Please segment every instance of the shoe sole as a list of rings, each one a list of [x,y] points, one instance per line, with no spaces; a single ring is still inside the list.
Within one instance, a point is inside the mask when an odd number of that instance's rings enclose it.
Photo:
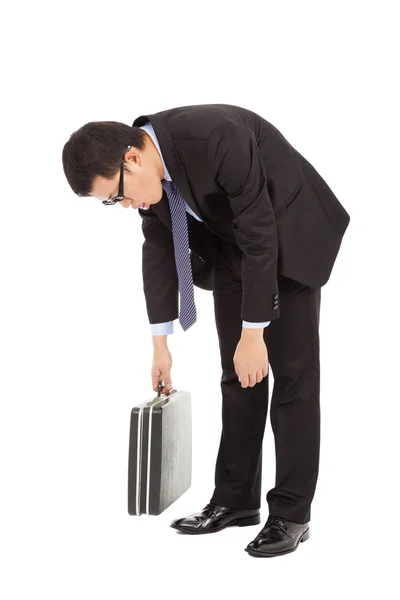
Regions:
[[[261,522],[261,518],[260,514],[249,517],[245,517],[240,519],[235,519],[225,525],[221,527],[207,530],[192,530],[181,527],[172,524],[169,526],[183,533],[192,534],[201,534],[212,533],[220,531],[227,527],[236,525],[240,527],[255,525],[259,524]]]
[[[309,527],[302,535],[298,541],[295,547],[291,549],[285,551],[273,553],[268,553],[254,550],[250,548],[245,548],[245,551],[250,555],[256,557],[271,557],[283,555],[295,551],[298,547],[299,543],[306,541],[310,536]]]

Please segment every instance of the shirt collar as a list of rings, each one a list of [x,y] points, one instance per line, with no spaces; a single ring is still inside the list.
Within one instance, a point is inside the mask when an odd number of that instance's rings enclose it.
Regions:
[[[138,128],[145,130],[150,136],[157,148],[161,158],[164,168],[164,179],[168,181],[172,181],[172,178],[171,178],[164,161],[158,140],[153,127],[150,121],[149,120],[146,124]]]

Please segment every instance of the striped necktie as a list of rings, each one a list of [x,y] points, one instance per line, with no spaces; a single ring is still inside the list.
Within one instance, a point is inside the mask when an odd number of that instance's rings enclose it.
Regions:
[[[174,250],[179,284],[180,298],[180,302],[179,321],[184,331],[196,322],[197,314],[194,299],[193,277],[192,272],[188,236],[187,217],[185,203],[183,198],[172,181],[168,181],[163,178],[162,185],[167,194],[171,215]]]

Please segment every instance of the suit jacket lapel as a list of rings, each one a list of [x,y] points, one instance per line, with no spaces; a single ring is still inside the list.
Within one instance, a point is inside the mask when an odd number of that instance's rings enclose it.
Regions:
[[[154,129],[160,145],[161,151],[169,173],[175,185],[191,209],[202,218],[199,208],[193,197],[183,164],[180,160],[175,148],[171,135],[166,127],[162,117],[159,113],[151,115],[142,115],[136,118],[132,125],[139,127],[150,121]],[[172,232],[172,225],[169,204],[166,192],[164,191],[162,199],[157,203],[152,205],[152,209],[169,228]]]

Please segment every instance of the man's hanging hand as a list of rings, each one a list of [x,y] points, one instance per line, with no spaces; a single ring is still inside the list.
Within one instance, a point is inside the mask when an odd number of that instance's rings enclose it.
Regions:
[[[233,360],[236,373],[243,388],[252,387],[257,383],[261,382],[263,378],[268,374],[269,365],[267,348],[263,338],[263,329],[244,329],[242,331],[242,337],[237,345]]]

